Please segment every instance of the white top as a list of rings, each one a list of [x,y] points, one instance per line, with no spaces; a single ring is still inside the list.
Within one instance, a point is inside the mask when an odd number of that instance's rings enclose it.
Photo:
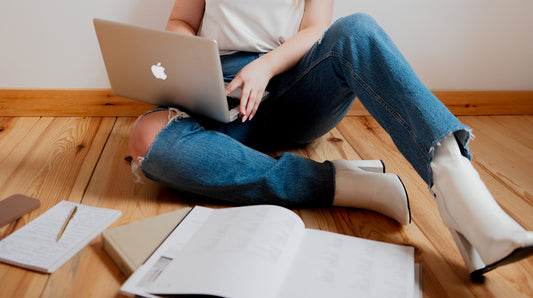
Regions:
[[[229,54],[237,51],[260,52],[269,52],[280,45],[293,35],[298,32],[304,9],[304,0],[221,0],[205,0],[205,9],[201,27],[198,35],[217,41],[220,54]]]

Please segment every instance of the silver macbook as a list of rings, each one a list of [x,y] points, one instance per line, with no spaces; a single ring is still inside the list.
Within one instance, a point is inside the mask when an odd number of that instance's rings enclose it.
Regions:
[[[240,91],[232,93],[227,99],[226,95],[218,49],[215,41],[195,36],[189,36],[167,31],[148,29],[100,19],[94,19],[94,24],[100,47],[112,90],[116,95],[160,106],[168,106],[180,108],[186,112],[202,115],[225,123],[233,121],[239,117],[239,107]]]

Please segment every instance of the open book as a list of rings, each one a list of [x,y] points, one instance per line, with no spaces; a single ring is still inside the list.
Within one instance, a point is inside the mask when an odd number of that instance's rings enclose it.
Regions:
[[[125,294],[149,297],[178,294],[200,294],[235,298],[244,297],[415,297],[415,288],[413,247],[385,243],[305,228],[302,220],[292,211],[282,207],[263,205],[220,209],[195,207],[176,228],[154,253],[126,282],[120,289]]]

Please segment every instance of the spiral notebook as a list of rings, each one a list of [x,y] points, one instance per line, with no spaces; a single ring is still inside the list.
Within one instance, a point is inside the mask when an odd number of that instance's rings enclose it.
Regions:
[[[41,272],[52,273],[71,258],[117,219],[121,216],[121,212],[117,210],[89,206],[66,201],[62,201],[57,204],[21,228],[0,241],[0,262],[9,264]],[[58,236],[71,212],[76,205],[78,210],[66,226],[59,240]]]

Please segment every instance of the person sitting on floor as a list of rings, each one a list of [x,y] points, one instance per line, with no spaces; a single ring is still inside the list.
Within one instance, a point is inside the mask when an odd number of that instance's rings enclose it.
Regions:
[[[422,83],[386,33],[370,15],[358,13],[341,18],[331,24],[333,0],[281,0],[273,2],[253,0],[176,0],[166,30],[217,40],[225,80],[230,82],[226,89],[227,93],[242,88],[241,107],[242,120],[225,124],[161,107],[142,116],[131,129],[130,144],[132,156],[146,177],[183,191],[238,204],[277,204],[295,208],[338,206],[364,208],[379,212],[403,224],[411,222],[408,198],[399,176],[388,173],[378,173],[361,169],[359,161],[335,160],[320,163],[288,152],[274,159],[260,152],[264,149],[302,146],[324,135],[341,121],[357,96],[369,112],[390,135],[398,149],[424,180],[437,201],[442,219],[453,235],[472,276],[478,276],[501,265],[527,257],[533,253],[533,233],[525,230],[500,208],[470,162],[472,156],[467,146],[472,131],[460,122]],[[264,91],[269,90],[269,98],[261,103]]]

